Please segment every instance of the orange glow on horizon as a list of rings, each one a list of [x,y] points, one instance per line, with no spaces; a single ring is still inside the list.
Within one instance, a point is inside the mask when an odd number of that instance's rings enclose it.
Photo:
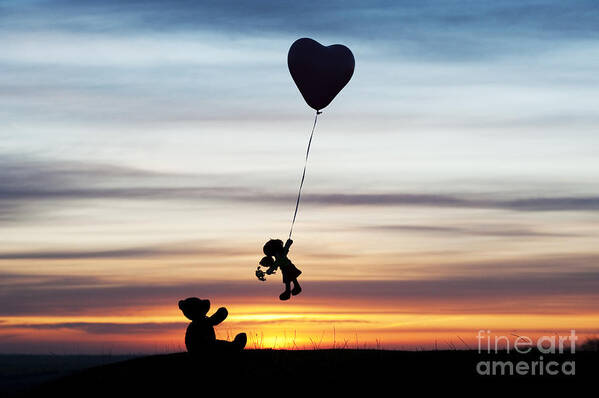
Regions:
[[[359,307],[303,305],[282,307],[274,304],[263,306],[252,304],[233,304],[228,306],[230,315],[223,323],[215,328],[218,338],[231,340],[238,332],[246,332],[248,336],[248,348],[294,349],[341,348],[430,349],[435,346],[448,349],[477,347],[476,334],[478,330],[490,330],[494,333],[513,334],[522,334],[533,337],[558,333],[564,334],[575,328],[580,337],[595,335],[599,321],[599,314],[455,314],[395,312],[391,311],[369,312]],[[5,318],[0,335],[18,344],[70,342],[64,345],[66,350],[81,350],[123,352],[163,352],[184,350],[184,333],[189,322],[176,308],[158,307],[153,309],[154,315],[148,315],[148,309],[138,316],[22,316]],[[133,326],[135,333],[127,332]]]

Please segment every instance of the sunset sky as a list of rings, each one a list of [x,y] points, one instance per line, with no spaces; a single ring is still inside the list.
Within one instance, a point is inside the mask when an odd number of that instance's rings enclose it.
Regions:
[[[555,334],[575,329],[581,338],[599,334],[599,23],[599,6],[596,1],[232,1],[0,1],[0,353],[93,353],[164,352],[184,349],[183,338],[188,321],[177,308],[177,300],[195,295],[229,309],[229,317],[216,331],[221,339],[245,330],[250,336],[249,347],[304,348],[331,346],[362,346],[410,349],[474,345],[478,329],[523,335]],[[295,87],[286,66],[288,48],[298,37],[311,37],[326,45],[343,43],[353,50],[357,67],[350,83],[319,118],[290,257],[301,270],[302,294],[284,303],[277,298],[283,287],[279,273],[262,283],[253,276],[267,238],[287,238],[313,114]]]

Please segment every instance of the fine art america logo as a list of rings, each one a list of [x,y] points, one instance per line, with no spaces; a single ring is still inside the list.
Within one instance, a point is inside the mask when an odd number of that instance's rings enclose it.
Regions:
[[[519,336],[514,334],[510,336],[498,335],[492,335],[490,330],[479,330],[477,336],[479,354],[498,354],[497,359],[479,361],[476,366],[476,370],[479,375],[488,375],[493,376],[497,375],[546,376],[566,375],[571,376],[575,375],[575,360],[561,360],[556,354],[570,353],[574,354],[578,337],[573,329],[569,335],[562,335],[542,336],[536,339],[526,336]],[[499,359],[504,356],[499,354],[506,354],[503,361]],[[546,359],[542,356],[547,355],[551,357]],[[567,359],[573,359],[569,355]],[[538,351],[538,356],[534,355]],[[519,353],[522,357],[518,358]]]

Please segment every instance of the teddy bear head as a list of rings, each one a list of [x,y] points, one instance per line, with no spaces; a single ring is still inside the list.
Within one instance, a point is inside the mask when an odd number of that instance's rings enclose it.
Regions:
[[[206,315],[210,308],[210,300],[203,300],[196,297],[191,297],[184,300],[180,300],[178,304],[180,309],[187,318],[193,321],[198,320],[205,319]]]

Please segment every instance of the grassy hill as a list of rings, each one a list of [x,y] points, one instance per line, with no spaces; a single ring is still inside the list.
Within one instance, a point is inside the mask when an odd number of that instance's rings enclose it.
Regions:
[[[30,388],[39,384],[71,375],[84,369],[95,367],[111,363],[121,362],[135,357],[130,355],[30,355],[0,354],[0,397],[9,396],[16,392],[28,387]]]
[[[246,350],[239,354],[216,358],[192,358],[187,353],[147,356],[90,368],[28,389],[23,396],[64,397],[100,396],[104,397],[139,396],[201,396],[208,393],[243,391],[279,391],[284,394],[295,389],[321,391],[328,388],[336,391],[366,388],[370,390],[389,389],[452,390],[460,392],[490,392],[489,387],[508,385],[512,388],[531,388],[538,392],[554,392],[557,388],[571,386],[578,388],[595,386],[598,374],[599,356],[597,352],[581,352],[574,354],[542,355],[544,365],[553,360],[561,364],[567,361],[575,361],[575,375],[544,375],[484,376],[477,374],[476,366],[481,361],[539,362],[541,356],[538,352],[525,355],[504,353],[483,355],[473,351],[419,351],[345,350]]]

